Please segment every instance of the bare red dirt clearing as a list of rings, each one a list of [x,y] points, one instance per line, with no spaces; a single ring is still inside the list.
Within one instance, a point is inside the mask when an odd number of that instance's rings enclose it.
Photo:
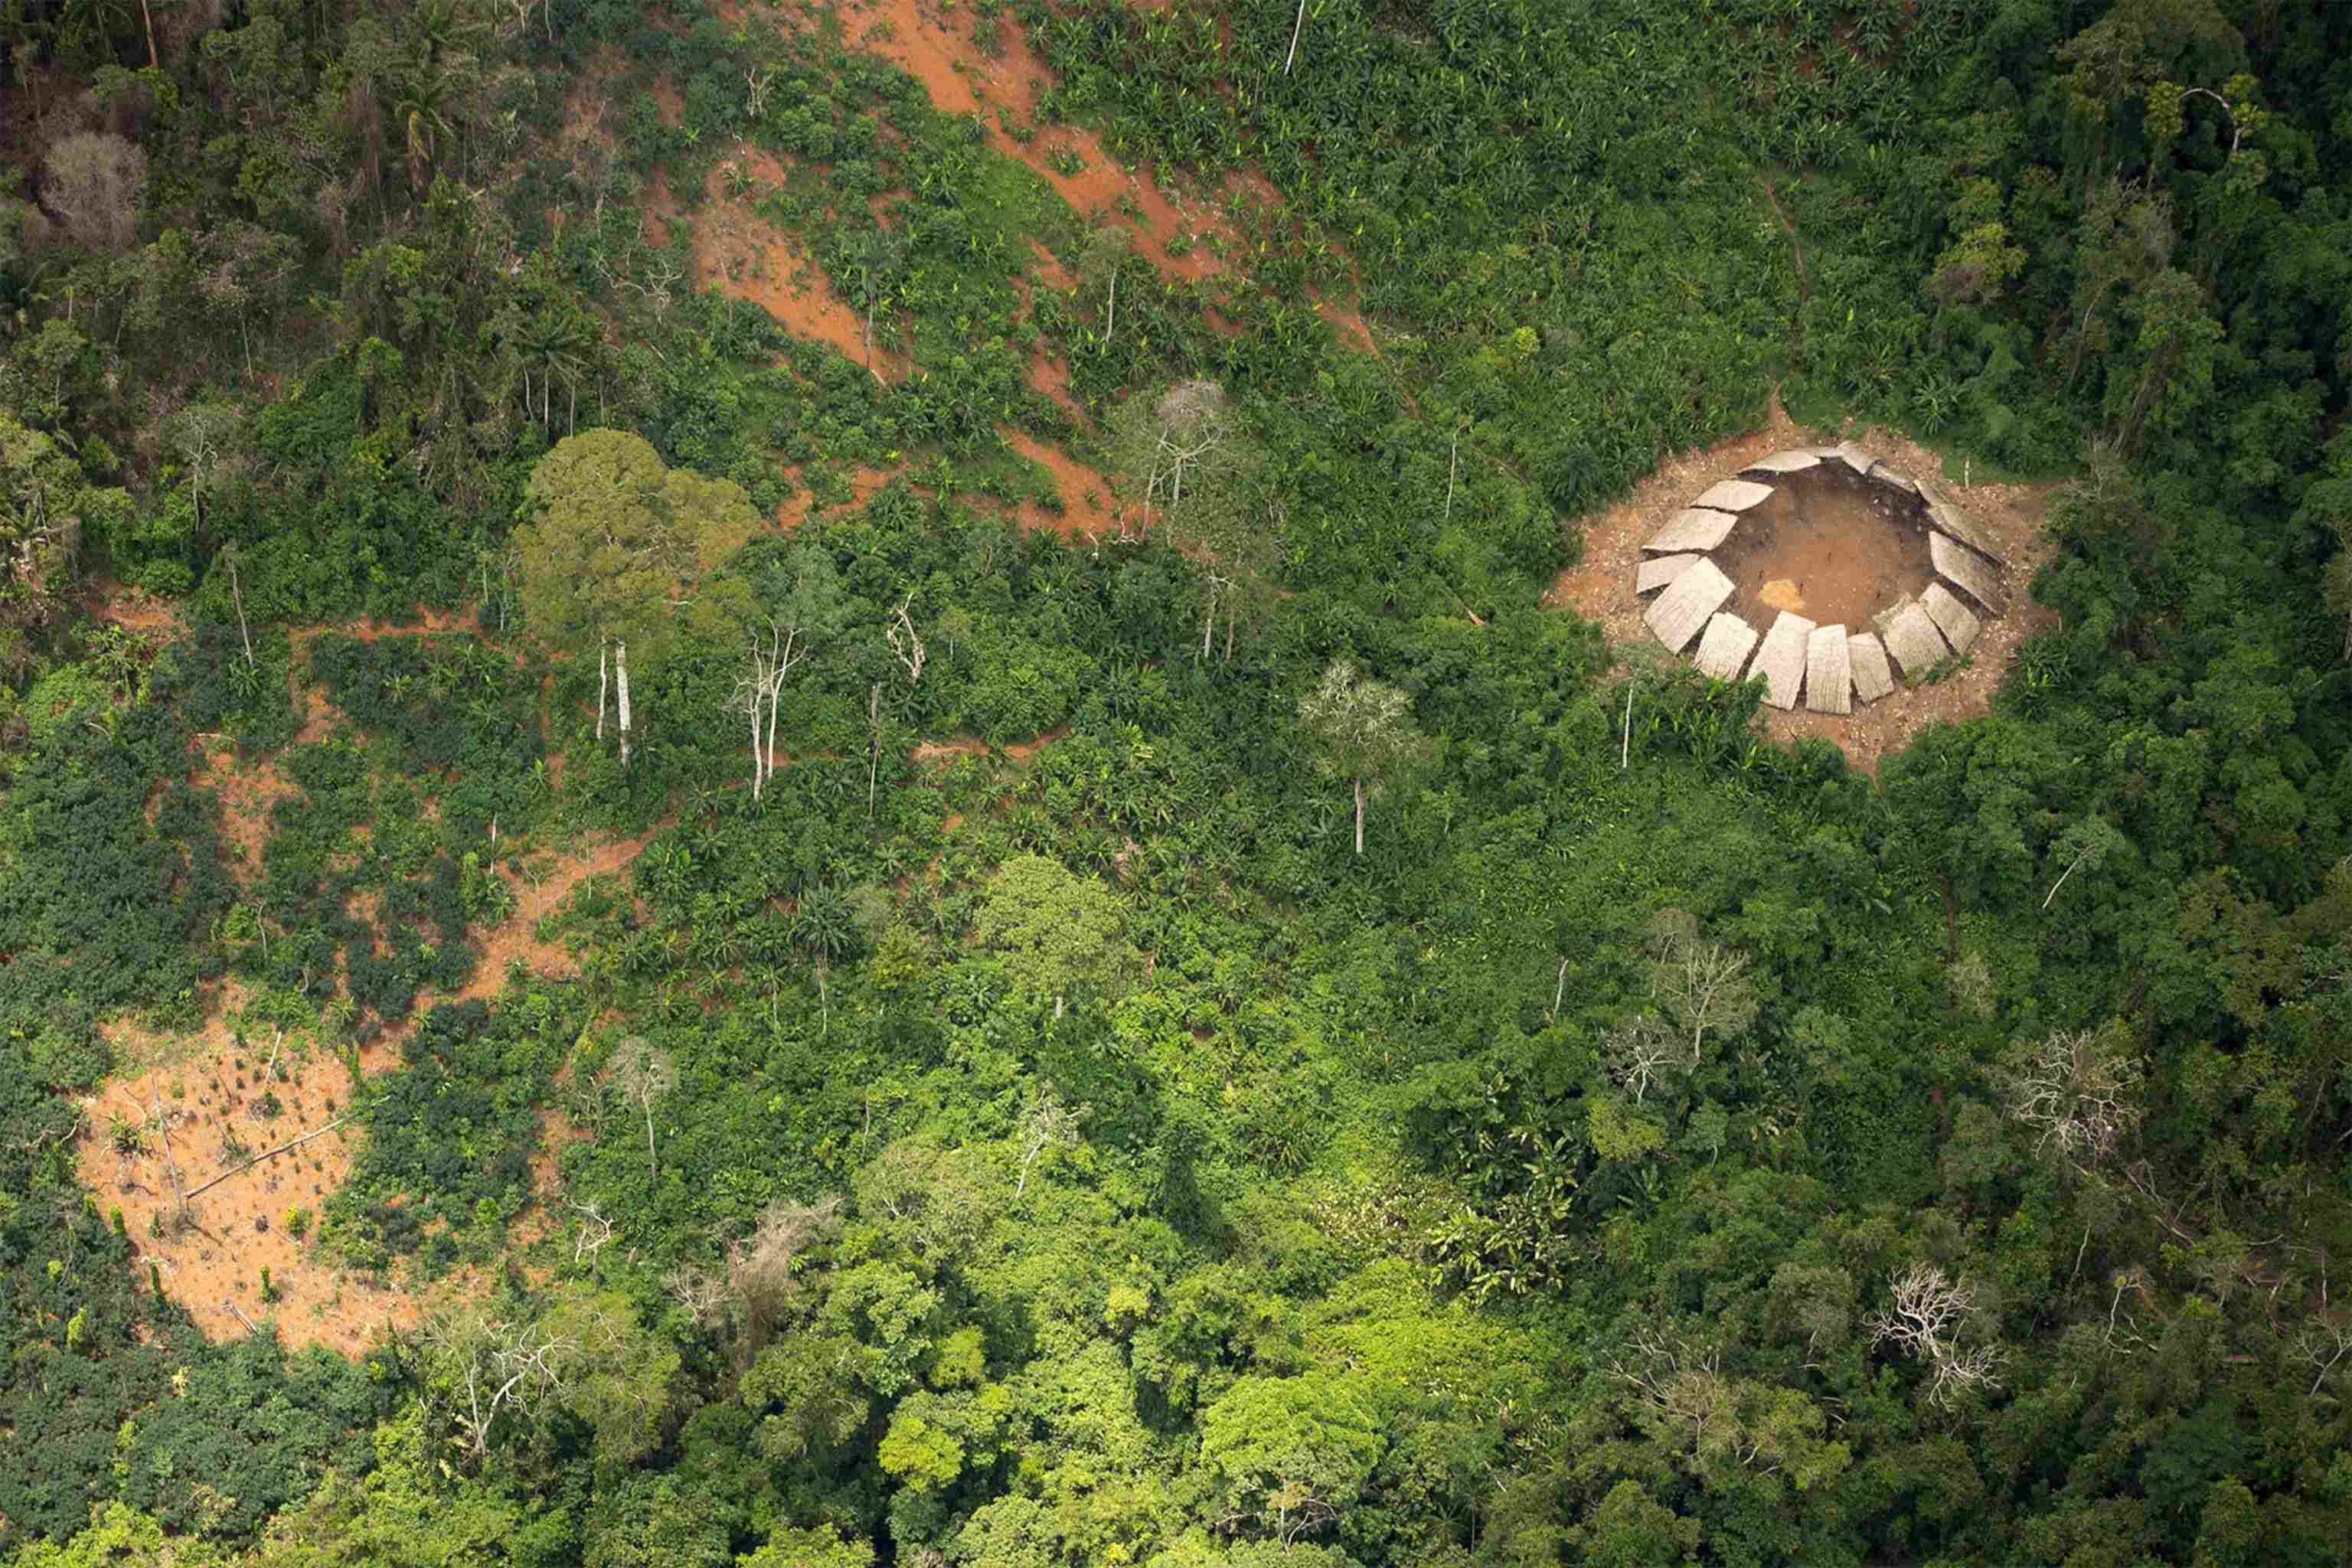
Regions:
[[[317,1240],[322,1204],[346,1179],[362,1131],[349,1122],[232,1176],[249,1156],[329,1127],[347,1110],[352,1086],[345,1065],[315,1050],[285,1056],[287,1080],[264,1083],[263,1075],[275,1042],[266,1027],[236,1045],[225,1006],[198,1036],[178,1040],[152,1037],[123,1025],[105,1030],[126,1062],[154,1064],[109,1081],[84,1104],[85,1128],[76,1145],[79,1177],[102,1208],[120,1208],[132,1246],[204,1332],[215,1341],[242,1337],[256,1323],[272,1321],[289,1345],[321,1345],[356,1356],[383,1327],[416,1321],[415,1299],[343,1268]],[[192,1225],[173,1229],[173,1166],[186,1191],[228,1176],[192,1201]],[[142,1129],[143,1149],[118,1153],[110,1130],[118,1121]],[[294,1236],[288,1218],[296,1207],[310,1211],[304,1237]],[[381,1044],[362,1056],[388,1067],[394,1052]],[[263,1301],[261,1273],[266,1267],[276,1300]],[[263,1096],[276,1094],[279,1114],[264,1116]]]
[[[158,1037],[120,1021],[103,1030],[127,1068],[84,1102],[85,1126],[77,1145],[79,1179],[101,1206],[120,1206],[132,1243],[202,1331],[215,1341],[237,1337],[268,1321],[289,1346],[322,1345],[355,1356],[385,1327],[412,1326],[425,1310],[421,1297],[346,1268],[317,1237],[322,1203],[347,1181],[362,1130],[348,1123],[241,1172],[246,1158],[330,1126],[347,1109],[355,1087],[344,1061],[322,1047],[250,1027],[241,1047],[232,1020],[238,1000],[231,992],[199,1032],[184,1037]],[[410,1020],[382,1034],[358,1054],[362,1078],[392,1068],[413,1022],[440,1000],[489,999],[501,991],[510,962],[551,977],[573,968],[568,951],[536,940],[535,926],[586,879],[621,871],[653,837],[651,832],[559,858],[539,878],[516,880],[514,912],[485,940],[474,978],[453,995],[421,995]],[[172,1163],[187,1191],[226,1176],[194,1200],[194,1226],[174,1230]],[[110,1131],[116,1119],[144,1127],[143,1151],[118,1154]],[[306,1236],[295,1237],[286,1221],[296,1206],[311,1212]],[[285,1082],[264,1079],[273,1047],[288,1070]],[[262,1097],[274,1090],[281,1108],[274,1118],[263,1114]],[[261,1299],[265,1266],[275,1300]]]
[[[1066,735],[1070,725],[1066,722],[1056,725],[1025,742],[1013,742],[995,749],[979,736],[961,735],[940,741],[928,741],[918,743],[909,752],[909,760],[920,765],[950,761],[961,756],[985,756],[995,751],[1013,761],[1025,762]]]
[[[1098,544],[1117,536],[1118,527],[1111,485],[1100,472],[1020,431],[1005,427],[999,432],[1014,452],[1046,468],[1053,475],[1064,509],[1057,514],[1041,504],[1032,503],[1017,508],[1013,514],[1024,529],[1049,531],[1066,541],[1085,539]]]
[[[1000,19],[992,55],[975,39],[971,14],[913,0],[870,0],[844,6],[843,22],[851,43],[895,62],[921,82],[935,106],[945,112],[980,116],[992,148],[1036,170],[1081,216],[1119,223],[1129,232],[1138,250],[1170,278],[1183,281],[1211,278],[1225,270],[1211,237],[1223,247],[1238,247],[1239,239],[1216,205],[1171,196],[1154,180],[1124,168],[1091,132],[1072,125],[1037,126],[1037,95],[1055,80],[1017,25]],[[1036,131],[1025,144],[1009,133],[1003,121]],[[1072,174],[1055,168],[1055,155]]]
[[[845,514],[862,508],[892,481],[901,470],[883,470],[861,467],[851,468],[846,476],[851,491],[850,500],[829,507],[813,506],[811,493],[804,488],[775,510],[775,521],[788,532],[814,517],[829,514]],[[797,469],[789,468],[784,471],[797,481],[801,478]]]
[[[902,379],[905,366],[882,349],[867,350],[865,317],[833,292],[829,279],[800,247],[754,213],[752,205],[765,190],[782,184],[786,172],[772,155],[746,145],[711,170],[706,184],[707,199],[694,229],[695,289],[715,283],[725,295],[757,303],[797,337],[831,345],[852,362],[868,366],[887,380]],[[731,179],[749,179],[745,195],[738,199],[726,194]]]

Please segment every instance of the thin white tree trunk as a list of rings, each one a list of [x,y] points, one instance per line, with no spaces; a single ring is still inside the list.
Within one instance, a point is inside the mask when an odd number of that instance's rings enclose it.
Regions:
[[[772,778],[774,766],[775,731],[782,680],[782,677],[780,673],[770,683],[767,725],[762,754],[762,765],[765,775]]]
[[[1115,329],[1117,273],[1115,264],[1109,280],[1105,343],[1106,350],[1109,346]]]
[[[249,633],[241,596],[241,587],[236,561],[231,559],[229,574],[231,578],[233,596],[239,620],[241,639],[249,668],[255,668],[255,658],[250,643]]]
[[[1307,5],[1307,0],[1300,0],[1294,28],[1294,33],[1286,59],[1284,73],[1286,77],[1290,73],[1294,63],[1300,33],[1303,28],[1304,15]]]
[[[609,644],[600,643],[600,683],[595,737],[600,742],[603,737],[608,697],[609,675]]]
[[[755,802],[761,800],[764,778],[764,772],[761,742],[761,717],[759,691],[755,686],[748,704],[751,741],[751,757],[754,766],[752,784],[752,795]]]
[[[869,703],[869,823],[875,812],[877,784],[878,773],[878,746],[879,735],[878,705],[879,683],[874,683],[871,689]]]
[[[629,679],[626,665],[625,638],[615,639],[614,657],[617,702],[617,723],[622,767],[625,768],[629,762],[632,720]]]
[[[1363,834],[1365,795],[1362,778],[1359,775],[1354,782],[1355,824],[1354,852],[1357,857],[1360,858],[1363,848]]]

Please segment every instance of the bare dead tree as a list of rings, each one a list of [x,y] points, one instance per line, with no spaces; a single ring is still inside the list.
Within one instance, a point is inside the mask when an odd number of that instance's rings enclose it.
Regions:
[[[1643,1013],[1618,1024],[1603,1035],[1602,1067],[1608,1077],[1640,1104],[1650,1089],[1666,1075],[1683,1070],[1688,1065],[1682,1061],[1679,1039],[1669,1032],[1664,1021],[1654,1014]]]
[[[1759,1387],[1730,1377],[1723,1371],[1719,1349],[1646,1327],[1634,1332],[1629,1352],[1611,1359],[1610,1374],[1632,1394],[1636,1420],[1662,1440],[1703,1461],[1726,1459],[1760,1474],[1771,1474],[1787,1462],[1789,1433],[1780,1430],[1756,1408]]]
[[[2038,1131],[2037,1148],[2053,1148],[2079,1166],[2107,1159],[2138,1125],[2143,1113],[2138,1099],[2145,1080],[2145,1063],[2130,1053],[2120,1029],[2058,1031],[2016,1053],[2005,1080],[2006,1106],[2012,1118]]]
[[[684,1268],[672,1274],[670,1291],[699,1326],[718,1327],[732,1338],[739,1364],[749,1364],[775,1325],[783,1320],[795,1287],[800,1259],[809,1247],[839,1229],[844,1202],[837,1196],[809,1205],[777,1199],[763,1211],[751,1236],[729,1245],[723,1264],[717,1268]]]
[[[1996,1390],[2002,1386],[1999,1374],[2009,1359],[2005,1348],[1989,1344],[1955,1351],[1933,1362],[1933,1379],[1927,1394],[1931,1404],[1945,1407],[1969,1389]]]
[[[769,650],[755,633],[751,640],[749,669],[738,678],[726,704],[726,711],[745,714],[750,721],[754,773],[751,783],[751,799],[760,801],[772,761],[762,727],[780,683]]]
[[[61,222],[73,240],[92,249],[111,253],[124,251],[135,241],[139,216],[148,182],[148,160],[145,152],[127,138],[111,132],[82,132],[61,139],[47,156],[47,179],[41,190],[44,206]]]
[[[440,1363],[447,1383],[441,1396],[464,1451],[477,1464],[487,1456],[492,1433],[502,1414],[528,1415],[564,1389],[576,1345],[541,1328],[494,1318],[479,1309],[438,1315],[425,1325],[418,1337]]]
[[[1019,1172],[1014,1197],[1018,1199],[1024,1192],[1033,1167],[1048,1149],[1074,1144],[1078,1141],[1076,1115],[1060,1104],[1050,1090],[1042,1090],[1021,1118],[1018,1129],[1021,1148]]]
[[[2352,1317],[2330,1315],[2312,1318],[2300,1326],[2290,1347],[2294,1357],[2315,1367],[2315,1377],[2306,1395],[2316,1399],[2352,1351]]]
[[[1212,460],[1234,434],[1223,388],[1213,381],[1196,379],[1176,384],[1154,404],[1159,426],[1146,488],[1146,521],[1154,500],[1170,510],[1181,506],[1186,479]]]
[[[241,562],[241,552],[232,542],[219,552],[217,559],[227,570],[232,588],[233,600],[238,617],[241,640],[248,669],[257,668],[250,641],[248,626],[241,594],[241,584],[238,569]]]
[[[516,23],[518,33],[527,30],[530,15],[536,8],[543,11],[548,42],[553,42],[551,5],[551,0],[504,0],[505,9],[512,14]]]
[[[751,1237],[734,1245],[729,1251],[727,1274],[732,1294],[741,1305],[743,1349],[747,1356],[755,1353],[774,1325],[782,1319],[798,1278],[800,1260],[811,1247],[839,1231],[845,1205],[838,1196],[806,1205],[781,1199],[770,1205],[762,1213]]]
[[[345,1124],[358,1113],[349,1112],[315,1130],[250,1157],[228,1171],[222,1173],[197,1187],[185,1193],[182,1200],[183,1205],[224,1182],[269,1159],[306,1143]]]
[[[173,1197],[171,1223],[175,1230],[184,1229],[191,1220],[190,1196],[171,1145],[170,1130],[170,1114],[163,1107],[159,1095],[152,1096],[148,1110],[149,1119],[157,1131],[165,1170]]]
[[[2120,1312],[2121,1302],[2127,1294],[2146,1295],[2148,1282],[2146,1271],[2136,1266],[2119,1271],[2110,1279],[2113,1291],[2105,1332],[2105,1348],[2117,1354],[2127,1354],[2154,1348],[2153,1342],[2139,1330],[2135,1317]]]
[[[664,314],[673,302],[675,287],[682,280],[683,273],[677,264],[660,252],[652,252],[644,262],[646,279],[642,281],[629,272],[614,272],[600,250],[592,254],[592,262],[609,285],[616,289],[625,288],[637,292],[657,316]]]
[[[764,639],[755,631],[751,640],[749,670],[738,679],[729,710],[746,712],[751,723],[755,768],[752,798],[759,801],[774,769],[774,739],[782,690],[792,671],[809,657],[810,647],[803,638],[806,628],[797,622],[784,626],[771,616]]]
[[[730,1274],[744,1295],[753,1297],[780,1290],[789,1282],[800,1257],[812,1246],[839,1229],[845,1201],[836,1196],[808,1205],[778,1199],[764,1209],[751,1236],[730,1250]]]
[[[1688,1440],[1695,1449],[1706,1450],[1714,1428],[1729,1417],[1728,1390],[1721,1371],[1719,1352],[1651,1328],[1635,1331],[1629,1353],[1611,1359],[1611,1377],[1631,1391],[1638,1409],[1656,1426]]]
[[[1971,952],[1946,964],[1946,974],[1948,990],[1955,1006],[1981,1021],[1989,1021],[1995,1016],[2000,988],[1990,966],[1980,952]]]
[[[36,600],[49,597],[52,586],[79,556],[84,534],[84,520],[78,509],[51,504],[58,499],[37,464],[25,471],[26,479],[12,505],[0,501],[0,518],[15,539],[7,573],[22,593]]]
[[[928,655],[910,616],[911,591],[895,610],[892,621],[886,625],[886,637],[897,658],[908,670],[910,687],[918,684]]]
[[[614,1223],[602,1215],[601,1205],[593,1203],[588,1205],[572,1204],[568,1206],[582,1216],[575,1238],[575,1264],[593,1256],[614,1238]]]
[[[638,287],[657,317],[665,314],[673,301],[676,286],[682,280],[684,274],[680,266],[665,255],[656,253],[646,262],[647,283]]]
[[[173,453],[180,458],[190,481],[198,533],[205,528],[205,501],[208,489],[232,464],[243,420],[241,412],[232,404],[213,402],[190,404],[164,421],[161,434]]]
[[[1337,1509],[1328,1500],[1316,1495],[1307,1481],[1295,1478],[1267,1496],[1266,1511],[1285,1551],[1290,1550],[1304,1534],[1322,1529],[1339,1517]]]
[[[1999,1373],[2009,1357],[2004,1348],[1990,1343],[1964,1347],[1958,1341],[1959,1330],[1977,1309],[1974,1288],[1951,1279],[1940,1267],[1916,1261],[1890,1274],[1890,1305],[1864,1319],[1874,1343],[1890,1344],[1928,1366],[1932,1375],[1927,1399],[1940,1409],[1969,1390],[2000,1388]]]
[[[653,1102],[676,1087],[677,1077],[675,1066],[668,1055],[641,1037],[635,1037],[624,1041],[608,1070],[609,1079],[624,1098],[640,1107],[645,1121],[652,1180],[658,1182],[658,1163],[652,1110]]]
[[[2092,816],[2072,826],[2060,838],[2058,848],[2072,852],[2067,863],[2049,889],[2041,909],[2046,911],[2066,882],[2079,870],[2096,871],[2109,855],[2127,843],[2117,830],[2102,817]]]
[[[1626,669],[1625,700],[1621,723],[1621,773],[1630,770],[1631,720],[1637,697],[1664,684],[1678,663],[1652,643],[1628,643],[1616,651]]]
[[[765,106],[775,81],[775,73],[755,68],[747,71],[745,77],[748,91],[748,118],[756,122],[764,116]]]
[[[698,1327],[706,1327],[723,1319],[730,1299],[724,1273],[684,1266],[673,1269],[668,1282],[669,1293]]]
[[[1102,349],[1108,353],[1115,332],[1117,293],[1119,268],[1127,259],[1132,248],[1126,230],[1114,223],[1105,222],[1088,232],[1080,248],[1078,259],[1079,284],[1082,289],[1090,289],[1097,280],[1105,288],[1105,328]]]
[[[1916,1261],[1890,1274],[1891,1301],[1886,1309],[1871,1313],[1865,1321],[1875,1343],[1892,1342],[1906,1352],[1928,1359],[1947,1342],[1958,1323],[1974,1307],[1973,1291],[1955,1282],[1937,1266]]]
[[[1699,1064],[1706,1034],[1738,1035],[1753,1022],[1759,1006],[1748,973],[1751,963],[1748,953],[1700,940],[1696,921],[1684,910],[1671,909],[1661,910],[1651,921],[1649,938],[1653,955],[1652,994],[1687,1035],[1690,1065]]]
[[[869,781],[868,811],[870,823],[876,808],[876,798],[878,777],[878,761],[881,727],[879,706],[880,682],[871,684],[869,694]],[[824,971],[821,965],[819,969],[821,990]]]

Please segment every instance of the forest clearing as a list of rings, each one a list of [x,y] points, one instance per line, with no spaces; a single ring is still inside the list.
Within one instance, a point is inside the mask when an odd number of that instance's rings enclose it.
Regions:
[[[1388,8],[1339,0],[391,0],[381,5],[20,0],[0,26],[0,1568],[1370,1568],[2326,1565],[2352,1530],[2352,9],[2232,0],[1454,0]]]

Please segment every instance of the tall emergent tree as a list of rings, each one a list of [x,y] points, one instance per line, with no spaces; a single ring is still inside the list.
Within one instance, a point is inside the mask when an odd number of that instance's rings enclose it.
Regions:
[[[623,766],[628,763],[633,725],[627,656],[633,646],[645,655],[674,633],[682,611],[716,609],[696,596],[717,565],[740,547],[757,523],[757,513],[739,484],[667,468],[650,444],[633,434],[601,429],[566,437],[538,461],[526,488],[523,519],[515,534],[521,600],[531,620],[549,639],[583,658],[593,645],[599,656],[598,738],[603,734],[609,658]]]
[[[1354,854],[1362,855],[1365,806],[1368,795],[1378,794],[1387,774],[1422,752],[1424,741],[1409,721],[1410,700],[1402,690],[1391,685],[1360,679],[1352,661],[1341,658],[1328,668],[1316,689],[1299,700],[1299,717],[1318,740],[1323,753],[1316,763],[1323,773],[1350,780],[1354,802]]]

